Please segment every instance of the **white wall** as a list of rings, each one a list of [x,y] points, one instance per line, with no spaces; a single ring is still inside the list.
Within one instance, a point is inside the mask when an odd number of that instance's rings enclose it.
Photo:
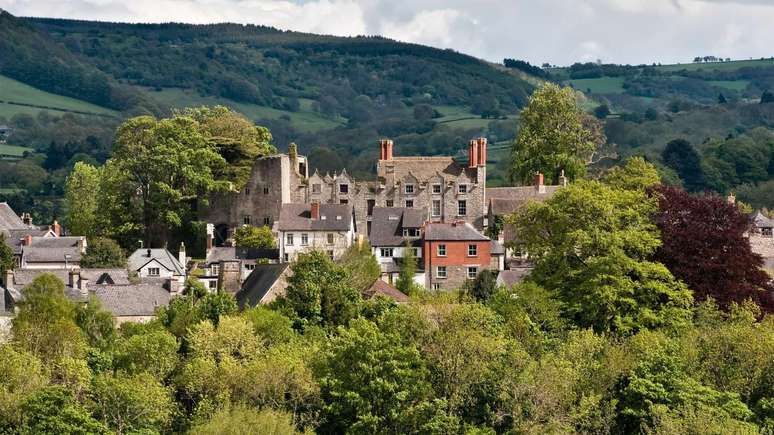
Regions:
[[[351,228],[348,232],[312,231],[295,231],[279,232],[280,242],[280,258],[283,262],[285,254],[288,254],[288,261],[294,261],[297,257],[299,253],[310,251],[316,249],[325,252],[332,250],[334,251],[334,259],[338,260],[345,251],[352,245],[354,234]],[[287,245],[287,234],[293,234],[293,245]],[[308,238],[308,243],[302,246],[302,234],[307,234]],[[328,244],[328,234],[333,234],[333,244]]]
[[[142,278],[149,278],[147,277],[156,278],[170,278],[174,275],[173,272],[167,269],[157,261],[154,259],[148,263],[138,270],[138,276]],[[149,275],[148,270],[151,268],[159,268],[159,275]]]
[[[403,246],[398,247],[392,247],[393,251],[393,257],[381,257],[381,249],[383,248],[378,247],[372,248],[373,252],[376,257],[378,262],[383,263],[388,263],[392,261],[392,258],[403,258],[405,249],[407,249]],[[422,258],[422,247],[415,247],[417,253],[416,258]]]

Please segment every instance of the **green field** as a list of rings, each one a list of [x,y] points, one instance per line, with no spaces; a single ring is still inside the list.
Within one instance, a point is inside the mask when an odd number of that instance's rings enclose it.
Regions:
[[[683,69],[692,71],[705,70],[717,70],[722,71],[733,70],[745,67],[751,67],[774,66],[774,59],[759,59],[757,60],[741,60],[726,62],[698,63],[691,63],[677,64],[663,65],[656,67],[659,70],[665,72],[671,72],[683,70]]]
[[[457,106],[438,105],[432,107],[443,116],[433,119],[436,123],[445,125],[450,127],[467,129],[480,128],[486,128],[493,119],[486,119],[482,118],[478,115],[471,113],[469,109],[465,107]],[[518,119],[518,115],[508,115],[508,119]]]
[[[54,112],[66,112],[71,111],[102,115],[116,115],[115,111],[76,99],[46,92],[7,77],[0,75],[0,115],[8,118],[18,113],[25,113],[35,115],[43,110]],[[45,108],[24,106],[9,104],[16,103],[29,104],[37,106],[45,106]]]
[[[593,94],[616,94],[624,92],[623,85],[624,81],[624,77],[600,77],[602,78],[582,79],[570,80],[570,82],[575,89],[585,92],[589,88]]]
[[[258,105],[236,102],[223,98],[198,95],[197,91],[174,88],[167,88],[160,91],[150,91],[149,95],[163,105],[173,108],[183,108],[188,107],[221,105],[229,107],[243,114],[252,120],[263,119],[278,119],[284,115],[289,116],[291,124],[300,131],[315,131],[334,128],[344,124],[345,120],[334,121],[311,111],[311,100],[300,100],[301,111],[297,112],[291,112]]]
[[[19,146],[0,144],[0,158],[7,157],[15,158],[19,158],[23,157],[25,152],[34,152],[34,150],[30,148]]]
[[[738,80],[736,81],[708,81],[709,84],[723,88],[736,91],[742,91],[751,83],[747,80]]]

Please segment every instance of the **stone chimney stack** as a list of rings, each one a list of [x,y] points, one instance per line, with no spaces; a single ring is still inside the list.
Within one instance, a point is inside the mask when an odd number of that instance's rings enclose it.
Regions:
[[[185,246],[183,242],[181,242],[179,247],[178,256],[178,260],[185,270],[187,263],[186,250]]]
[[[474,139],[475,140],[470,140],[469,145],[469,149],[468,153],[469,157],[469,163],[468,168],[475,168],[478,166],[479,156],[479,145],[478,140]]]
[[[87,246],[87,242],[86,237],[83,237],[83,236],[79,238],[78,243],[78,247],[81,254],[84,254],[86,251]]]
[[[561,170],[561,172],[559,178],[559,185],[563,187],[566,187],[568,183],[568,179],[567,178],[565,175],[564,170]]]
[[[535,187],[538,193],[545,193],[544,176],[541,172],[536,172],[534,181]]]
[[[389,139],[381,139],[380,142],[380,160],[393,160],[393,141]]]
[[[30,234],[26,234],[22,239],[22,246],[31,246],[32,242],[32,237]]]
[[[14,273],[13,269],[9,268],[4,271],[5,272],[3,278],[3,285],[8,289],[14,288],[13,287],[13,283]]]
[[[62,236],[61,235],[61,227],[57,220],[54,220],[52,225],[50,226],[50,230],[58,237]]]
[[[311,205],[311,219],[315,220],[319,220],[320,218],[320,203],[318,202],[312,202]]]
[[[183,289],[183,285],[182,285],[177,277],[171,277],[166,279],[166,287],[170,294],[174,296],[181,294]]]
[[[214,225],[210,223],[209,222],[206,226],[206,250],[205,257],[208,257],[213,247],[214,241]]]
[[[478,156],[478,166],[486,166],[487,152],[487,140],[485,137],[477,138]]]
[[[23,213],[21,217],[22,221],[25,226],[32,226],[32,221],[31,217],[29,213]]]

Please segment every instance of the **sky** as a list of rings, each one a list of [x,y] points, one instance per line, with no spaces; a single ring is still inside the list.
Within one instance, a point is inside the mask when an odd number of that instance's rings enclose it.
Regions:
[[[126,22],[176,22],[199,23],[231,22],[267,25],[283,29],[344,36],[365,35],[382,35],[393,39],[451,49],[499,63],[504,58],[524,59],[534,64],[568,65],[574,62],[597,61],[626,64],[690,62],[694,57],[708,55],[739,60],[774,56],[774,0],[425,0],[53,0],[0,0],[0,7],[15,15]]]

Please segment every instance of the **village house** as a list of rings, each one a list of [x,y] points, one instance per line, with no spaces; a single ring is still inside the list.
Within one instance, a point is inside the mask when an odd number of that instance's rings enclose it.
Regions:
[[[276,226],[278,237],[279,253],[281,261],[288,262],[294,261],[300,253],[315,249],[325,252],[334,260],[338,260],[341,256],[354,242],[356,230],[352,205],[348,204],[321,204],[317,202],[309,204],[283,204],[280,212],[280,216]]]
[[[770,274],[774,274],[774,219],[769,218],[760,211],[758,211],[751,215],[751,226],[748,235],[752,251],[762,256],[764,263],[764,267]],[[727,199],[731,202],[735,202],[735,198],[731,196]]]
[[[127,260],[127,266],[129,271],[136,274],[141,279],[172,279],[181,285],[185,283],[186,273],[185,265],[187,262],[185,250],[185,246],[181,244],[178,257],[176,257],[166,249],[163,248],[159,249],[141,248],[134,251]]]
[[[238,305],[242,309],[249,308],[261,304],[267,304],[273,301],[280,296],[284,296],[288,284],[287,279],[291,270],[289,263],[281,263],[277,264],[262,264],[256,265],[255,270],[251,273],[243,284],[239,292],[235,295]]]
[[[402,260],[405,255],[406,249],[411,249],[418,264],[415,280],[418,284],[424,286],[425,282],[424,271],[424,264],[422,260],[422,242],[421,237],[426,217],[424,211],[414,208],[392,207],[374,207],[373,212],[369,239],[372,250],[380,266],[382,279],[388,283],[392,284],[396,282],[403,264]]]
[[[480,271],[487,269],[498,269],[497,259],[492,259],[491,250],[492,244],[490,239],[479,232],[469,223],[463,221],[448,223],[426,223],[423,240],[423,253],[424,267],[426,278],[425,287],[434,290],[452,290],[460,288],[469,280],[475,279]]]

